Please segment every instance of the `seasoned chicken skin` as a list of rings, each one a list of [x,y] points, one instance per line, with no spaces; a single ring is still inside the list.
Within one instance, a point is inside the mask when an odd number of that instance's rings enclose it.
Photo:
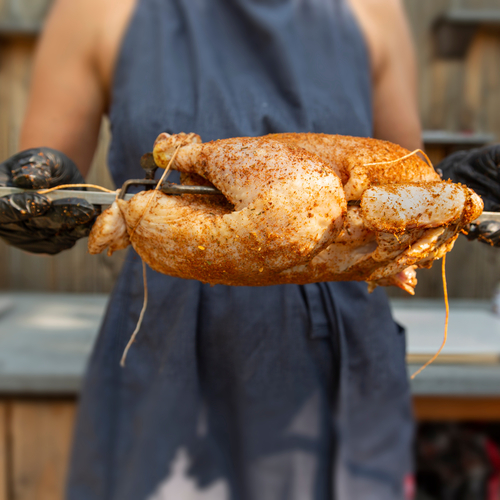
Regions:
[[[203,144],[186,141],[186,136],[168,136],[164,133],[157,141],[154,153],[157,164],[166,166],[179,141],[183,145],[177,153],[173,167],[185,173],[204,177],[223,192],[225,196],[167,196],[160,192],[147,191],[136,195],[131,202],[117,201],[118,205],[129,229],[131,242],[140,255],[150,266],[167,274],[212,282],[224,282],[226,278],[234,282],[246,281],[248,277],[270,271],[278,272],[309,260],[330,244],[342,229],[347,206],[341,182],[337,175],[316,156],[302,149],[289,147],[279,142],[265,139],[237,138]],[[91,235],[89,245],[91,253],[100,251],[103,239],[98,227]],[[101,218],[112,218],[114,214],[106,213]]]
[[[265,137],[290,145],[302,148],[319,156],[341,178],[347,201],[360,200],[363,193],[372,185],[440,181],[440,177],[431,166],[415,155],[409,157],[403,161],[398,160],[411,153],[404,148],[390,142],[367,138],[309,133],[284,133],[282,134],[272,134]]]
[[[119,200],[99,217],[89,237],[89,252],[98,253],[106,247],[112,252],[130,242],[138,253],[153,269],[166,274],[215,284],[238,285],[266,285],[347,280],[366,280],[372,285],[396,285],[412,293],[416,283],[415,267],[428,267],[450,249],[461,229],[481,214],[481,199],[467,187],[442,181],[430,165],[401,147],[384,141],[322,134],[277,134],[254,138],[236,138],[203,143],[196,134],[161,134],[155,143],[154,155],[157,166],[166,167],[172,160],[172,167],[182,172],[183,183],[214,184],[225,196],[188,195],[170,196],[157,191],[141,192],[129,201]],[[357,205],[347,207],[347,201],[355,201]]]

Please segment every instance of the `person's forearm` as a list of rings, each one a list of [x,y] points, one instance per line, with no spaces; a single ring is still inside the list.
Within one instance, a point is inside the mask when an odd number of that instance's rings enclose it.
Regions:
[[[97,143],[102,114],[104,109],[104,94],[94,60],[95,35],[92,20],[81,19],[87,15],[84,3],[67,0],[58,0],[49,17],[35,55],[29,99],[20,138],[20,150],[36,147],[49,147],[62,152],[72,159],[84,175],[89,169]]]

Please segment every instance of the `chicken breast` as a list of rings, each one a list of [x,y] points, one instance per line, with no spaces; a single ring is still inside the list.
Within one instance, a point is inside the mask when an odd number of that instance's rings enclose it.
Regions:
[[[290,146],[299,147],[317,155],[335,171],[342,181],[347,201],[359,200],[366,189],[373,185],[440,181],[441,179],[432,166],[425,162],[417,155],[413,155],[403,160],[410,152],[401,146],[385,141],[369,138],[309,133],[286,133],[268,135],[267,138],[281,142]]]
[[[127,202],[120,200],[98,218],[89,238],[89,251],[96,254],[107,247],[112,252],[130,242],[138,253],[153,269],[166,274],[216,284],[258,286],[291,283],[303,284],[322,281],[365,280],[373,287],[377,285],[396,285],[411,293],[416,284],[415,271],[416,267],[427,267],[451,249],[459,232],[482,212],[482,200],[467,187],[442,181],[432,167],[417,156],[394,144],[378,140],[320,134],[278,134],[254,138],[236,138],[204,143],[194,134],[161,134],[155,143],[154,154],[156,164],[165,168],[173,159],[172,167],[182,172],[183,182],[215,185],[224,196],[187,195],[170,196],[158,191],[141,192]]]

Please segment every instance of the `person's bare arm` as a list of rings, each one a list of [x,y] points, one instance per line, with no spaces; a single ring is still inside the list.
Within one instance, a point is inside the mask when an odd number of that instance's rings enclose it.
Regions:
[[[88,170],[96,147],[102,115],[108,106],[112,76],[115,62],[123,34],[136,0],[56,0],[48,19],[35,56],[29,100],[20,138],[20,149],[45,146],[59,150],[71,158],[85,176]]]
[[[32,76],[32,81],[28,104],[20,139],[20,150],[35,147],[51,147],[64,153],[72,159],[83,173],[87,172],[95,150],[101,118],[104,108],[104,94],[98,75],[94,54],[97,40],[97,24],[92,18],[92,4],[95,0],[57,0],[53,7],[36,52]]]
[[[422,147],[417,95],[417,74],[414,50],[412,40],[401,0],[349,0],[352,6],[366,39],[370,55],[372,72],[373,90],[374,136],[379,139],[389,140],[412,150]]]

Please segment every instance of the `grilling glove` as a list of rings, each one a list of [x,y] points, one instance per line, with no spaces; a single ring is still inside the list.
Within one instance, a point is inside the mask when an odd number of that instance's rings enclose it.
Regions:
[[[95,208],[85,200],[77,198],[69,198],[51,201],[44,195],[36,193],[20,193],[0,197],[0,237],[9,244],[29,252],[36,253],[54,254],[74,246],[77,240],[88,235],[97,214]],[[23,151],[0,163],[0,186],[15,187],[26,189],[45,189],[65,184],[79,184],[85,182],[73,161],[61,152],[48,148],[36,148]]]
[[[459,151],[450,155],[437,165],[437,170],[443,179],[450,179],[454,182],[462,183],[475,191],[483,199],[485,211],[500,212],[500,144],[481,148],[464,151]],[[485,221],[479,224],[470,224],[467,238],[471,240],[476,239],[494,246],[500,246],[500,223],[493,221]]]

